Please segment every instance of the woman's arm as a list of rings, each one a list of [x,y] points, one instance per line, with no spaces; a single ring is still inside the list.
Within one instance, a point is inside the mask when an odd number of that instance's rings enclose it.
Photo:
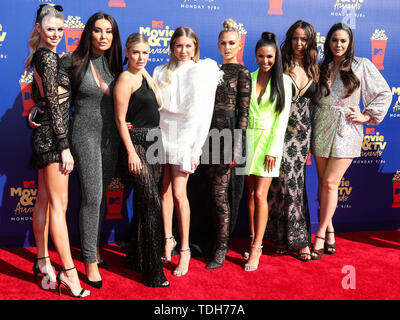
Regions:
[[[117,128],[123,142],[128,155],[128,165],[129,171],[135,174],[140,172],[142,168],[142,165],[133,145],[126,122],[126,116],[128,109],[129,100],[132,93],[137,90],[138,86],[132,78],[127,73],[123,72],[119,77],[117,81],[113,91],[115,120]]]

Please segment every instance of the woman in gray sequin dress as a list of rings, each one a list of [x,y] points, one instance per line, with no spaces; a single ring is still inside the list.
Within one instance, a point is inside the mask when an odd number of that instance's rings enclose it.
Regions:
[[[298,260],[307,261],[311,260],[310,252],[311,238],[310,219],[305,180],[306,163],[310,148],[311,134],[311,113],[314,106],[312,100],[316,90],[316,84],[319,78],[319,68],[317,63],[318,53],[315,28],[307,22],[298,19],[288,30],[282,49],[284,72],[291,77],[296,88],[296,93],[293,98],[284,143],[284,147],[279,177],[272,179],[269,195],[269,204],[270,210],[269,221],[267,225],[266,238],[272,241],[277,246],[276,253],[283,254],[290,250],[298,251]]]
[[[345,23],[337,23],[331,27],[326,38],[324,53],[325,57],[320,66],[320,77],[318,93],[319,99],[319,106],[313,115],[313,132],[311,148],[316,161],[319,180],[320,221],[312,251],[312,260],[319,260],[324,252],[328,254],[334,254],[336,249],[332,219],[337,206],[339,183],[354,158],[360,156],[363,139],[363,123],[370,126],[377,125],[381,122],[386,114],[392,99],[391,91],[387,83],[380,73],[369,59],[354,57],[354,44],[352,31]],[[361,97],[363,101],[364,108],[361,112],[359,105]]]
[[[113,97],[112,92],[115,80],[122,71],[122,51],[118,27],[115,20],[109,15],[104,13],[96,13],[90,17],[83,31],[79,45],[72,54],[68,53],[63,58],[63,62],[70,74],[75,111],[72,124],[71,144],[79,175],[82,194],[80,213],[80,231],[82,252],[89,284],[97,288],[101,288],[102,282],[98,267],[100,260],[99,254],[100,234],[105,207],[105,201],[107,190],[113,176],[116,166],[120,139],[114,119]]]

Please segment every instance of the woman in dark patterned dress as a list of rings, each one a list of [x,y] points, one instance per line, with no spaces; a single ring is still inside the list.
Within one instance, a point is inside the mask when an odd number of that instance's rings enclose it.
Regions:
[[[217,87],[214,111],[209,134],[210,142],[213,142],[212,136],[222,134],[222,130],[229,130],[232,138],[232,143],[228,143],[220,138],[216,145],[219,150],[219,156],[212,151],[216,146],[210,143],[209,164],[205,164],[204,168],[210,191],[210,203],[214,221],[215,236],[211,239],[214,243],[214,248],[212,254],[212,260],[207,266],[208,270],[221,267],[229,248],[228,243],[230,234],[233,230],[238,213],[240,201],[243,193],[244,181],[244,174],[238,174],[237,170],[243,169],[246,160],[243,155],[246,141],[245,132],[247,124],[251,90],[251,80],[250,73],[247,68],[239,64],[237,60],[237,54],[241,47],[239,32],[235,20],[227,19],[223,24],[223,30],[219,33],[218,48],[222,56],[223,63],[220,68],[224,71],[223,82]]]
[[[162,105],[162,100],[155,83],[145,69],[146,64],[149,57],[150,49],[147,38],[139,33],[134,33],[129,36],[126,42],[125,55],[125,61],[129,61],[127,69],[119,76],[114,89],[114,99],[115,119],[117,127],[124,145],[123,158],[124,173],[134,187],[134,214],[130,236],[130,244],[128,248],[125,266],[142,273],[142,280],[145,285],[152,287],[168,287],[169,283],[164,275],[161,258],[163,249],[163,228],[161,210],[161,199],[158,187],[162,172],[162,164],[158,161],[153,162],[147,156],[149,148],[154,142],[145,138],[155,135],[161,140],[161,132],[159,126],[160,118],[159,109]],[[132,125],[131,130],[127,127],[126,120]]]
[[[69,78],[56,51],[58,45],[63,36],[64,24],[64,18],[61,12],[63,7],[56,5],[42,4],[37,12],[35,27],[29,42],[30,54],[26,60],[26,72],[33,68],[34,79],[32,85],[33,94],[35,102],[42,107],[37,117],[29,116],[30,123],[35,121],[33,140],[34,152],[31,161],[32,166],[38,169],[38,192],[33,215],[33,228],[38,249],[36,262],[33,266],[34,275],[41,274],[48,277],[51,282],[57,281],[60,294],[62,284],[67,288],[70,294],[75,297],[87,297],[91,291],[83,290],[71,255],[67,225],[65,217],[68,203],[68,191],[69,173],[73,170],[74,160],[71,154],[68,140],[71,88]],[[49,229],[63,268],[56,278],[50,262],[48,251],[48,235]]]
[[[295,250],[299,252],[298,257],[301,261],[307,261],[311,259],[310,253],[311,237],[309,209],[307,199],[305,179],[306,162],[309,154],[311,134],[311,125],[312,99],[315,93],[319,75],[317,60],[318,54],[315,29],[312,25],[304,21],[299,20],[292,25],[287,32],[285,41],[282,47],[282,53],[284,72],[291,77],[296,88],[296,94],[293,96],[287,130],[285,135],[283,156],[280,169],[280,176],[273,179],[268,197],[269,201],[270,213],[266,234],[266,238],[272,241],[277,247],[276,254],[284,254],[289,250]]]

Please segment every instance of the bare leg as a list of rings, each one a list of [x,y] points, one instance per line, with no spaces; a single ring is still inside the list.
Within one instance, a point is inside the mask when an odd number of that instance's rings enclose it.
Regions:
[[[272,178],[262,177],[255,177],[254,184],[255,188],[254,189],[254,232],[255,230],[254,237],[253,246],[262,246],[262,244],[268,220],[268,205],[267,198],[270,185],[272,181]],[[262,253],[262,250],[251,246],[250,254],[248,262],[248,266],[244,267],[246,271],[250,271],[255,268],[251,266],[257,266]]]
[[[247,195],[246,201],[247,205],[248,221],[249,226],[250,246],[253,244],[254,238],[254,216],[255,206],[254,201],[255,180],[255,176],[245,176],[246,195]],[[247,259],[249,254],[248,252],[245,252],[245,258]]]
[[[50,221],[50,230],[52,238],[64,269],[69,269],[75,266],[71,254],[68,232],[65,215],[66,213],[68,202],[68,184],[69,176],[61,173],[59,169],[61,164],[53,163],[44,168],[44,180],[49,201]],[[78,295],[82,290],[76,269],[72,269],[72,270],[65,272],[61,275],[61,279],[69,286],[74,295]],[[85,294],[88,295],[90,292],[86,290]]]
[[[341,179],[352,162],[352,159],[332,158],[327,159],[325,158],[315,157],[316,161],[319,178],[319,189],[320,211],[320,220],[318,229],[316,235],[325,239],[325,234],[328,227],[333,229],[332,219],[336,209],[338,200],[338,187]],[[316,250],[323,248],[324,240],[316,237],[313,248]]]
[[[37,247],[37,258],[49,257],[48,247],[49,222],[48,197],[43,179],[43,169],[38,169],[38,187],[37,196],[33,212],[32,220],[33,224],[33,229],[36,243]],[[56,276],[54,270],[51,265],[49,258],[47,259],[41,259],[37,260],[38,266],[42,273],[46,273],[48,275],[51,282],[56,282]]]
[[[179,276],[186,274],[189,264],[190,259],[189,240],[190,218],[190,209],[189,202],[187,196],[186,188],[189,174],[181,172],[178,166],[172,164],[171,168],[172,184],[172,190],[175,207],[176,207],[181,244],[181,253],[178,265],[174,272],[174,275]]]
[[[164,233],[165,240],[164,253],[163,257],[165,261],[171,261],[171,253],[176,243],[173,237],[172,229],[173,223],[173,214],[174,206],[172,188],[171,165],[165,163],[161,192],[162,210],[162,214]]]

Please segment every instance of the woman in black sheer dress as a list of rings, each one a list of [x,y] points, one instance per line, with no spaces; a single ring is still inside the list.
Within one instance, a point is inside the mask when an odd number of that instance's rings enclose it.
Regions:
[[[223,30],[219,33],[218,48],[222,56],[223,63],[220,68],[224,71],[223,81],[218,87],[216,92],[214,112],[210,128],[208,150],[209,162],[203,168],[208,184],[210,206],[214,221],[214,235],[211,239],[213,246],[211,261],[207,266],[208,270],[221,267],[229,248],[229,235],[233,231],[238,213],[240,201],[243,193],[244,175],[239,172],[245,164],[244,152],[245,144],[245,130],[247,126],[248,111],[251,91],[251,80],[250,73],[247,68],[239,64],[237,60],[237,55],[241,47],[239,32],[235,20],[227,19],[223,24]],[[224,131],[231,134],[231,140],[219,138],[218,143],[213,142],[212,135],[223,137]]]
[[[38,10],[34,30],[29,42],[30,54],[26,60],[26,72],[33,68],[33,78],[32,89],[35,102],[41,106],[41,110],[33,120],[31,114],[29,118],[30,122],[35,121],[35,128],[33,136],[33,143],[34,151],[31,161],[31,165],[38,170],[38,192],[33,215],[33,227],[38,250],[37,259],[32,269],[35,275],[41,274],[52,282],[57,282],[60,295],[61,291],[61,284],[67,288],[70,294],[75,297],[87,297],[91,291],[83,290],[71,255],[67,225],[65,217],[68,203],[68,191],[69,173],[73,170],[74,160],[71,154],[68,137],[70,114],[70,106],[71,88],[69,78],[56,51],[58,44],[62,38],[64,27],[64,19],[61,6],[49,4],[42,4]],[[49,229],[63,268],[56,278],[50,262],[48,251],[48,235]]]
[[[126,43],[125,60],[129,62],[127,68],[119,77],[115,86],[114,95],[115,120],[125,148],[123,155],[123,162],[124,173],[131,183],[134,190],[134,214],[130,233],[130,237],[125,266],[141,273],[144,285],[152,287],[168,287],[169,283],[164,275],[161,258],[163,247],[163,232],[161,210],[161,200],[158,188],[159,181],[162,173],[162,165],[156,158],[159,154],[148,154],[148,149],[155,141],[147,141],[146,137],[157,136],[161,140],[161,134],[159,126],[160,117],[159,112],[162,102],[155,83],[144,69],[149,56],[150,48],[146,37],[138,33],[134,33],[129,36]],[[128,131],[127,122],[131,125]]]
[[[273,179],[268,197],[269,201],[270,213],[266,233],[266,237],[276,245],[276,254],[285,254],[289,249],[298,251],[298,260],[307,261],[311,259],[309,247],[311,243],[310,219],[305,180],[306,161],[309,154],[311,137],[311,114],[313,107],[313,98],[319,77],[319,70],[317,62],[318,54],[315,29],[312,25],[299,19],[288,29],[282,49],[282,56],[284,72],[290,76],[296,88],[296,93],[293,97],[291,107],[287,129],[285,134],[284,147],[279,177]]]

